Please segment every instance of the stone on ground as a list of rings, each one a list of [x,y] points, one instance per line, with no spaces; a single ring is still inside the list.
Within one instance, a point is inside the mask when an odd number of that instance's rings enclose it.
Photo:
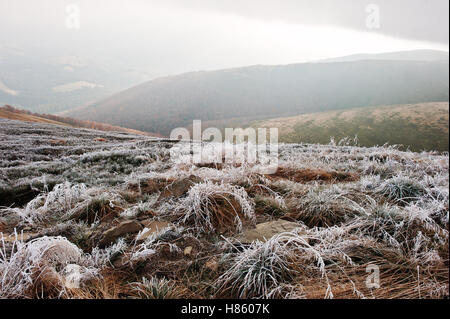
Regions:
[[[274,236],[281,233],[293,231],[293,230],[302,226],[297,223],[281,220],[274,221],[263,223],[256,225],[256,228],[247,230],[237,237],[238,241],[244,244],[249,244],[253,242],[258,240],[262,242],[265,242],[270,239]]]

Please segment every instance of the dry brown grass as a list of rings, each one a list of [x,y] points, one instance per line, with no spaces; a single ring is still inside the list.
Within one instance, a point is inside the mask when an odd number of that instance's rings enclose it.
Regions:
[[[123,210],[119,203],[116,202],[111,205],[110,201],[105,199],[99,198],[94,198],[84,207],[80,208],[80,210],[71,216],[71,219],[77,221],[83,221],[89,224],[91,224],[97,221],[105,222],[110,221],[118,216],[121,211]]]
[[[34,274],[33,275],[33,285],[30,291],[25,294],[33,297],[31,298],[43,299],[47,299],[64,298],[66,294],[62,293],[64,290],[64,285],[61,276],[56,272],[54,268],[42,266],[43,270]]]
[[[292,170],[292,169],[280,167],[275,174],[269,175],[268,178],[278,178],[290,180],[299,183],[305,183],[315,181],[330,182],[328,183],[339,182],[348,182],[357,181],[360,177],[355,173],[329,171],[314,169]]]
[[[160,192],[175,181],[174,179],[165,179],[162,178],[158,179],[150,179],[143,181],[140,182],[140,184],[130,184],[126,190],[131,191],[137,194],[153,194],[159,192]]]
[[[365,271],[368,264],[355,267],[349,267],[329,273],[328,279],[331,285],[332,294],[334,299],[358,299],[362,298],[375,299],[421,299],[448,298],[448,287],[441,286],[436,280],[436,273],[431,274],[426,272],[418,273],[413,271],[405,272],[401,272],[399,268],[393,269],[386,266],[380,268],[380,288],[368,288],[366,282],[369,274]],[[309,299],[323,299],[326,294],[328,287],[328,281],[315,278],[311,279],[303,278],[298,278],[294,285],[294,292],[297,297],[301,297]],[[448,269],[440,270],[441,280],[448,282]]]
[[[22,121],[27,122],[31,122],[49,124],[67,126],[71,127],[71,125],[47,119],[35,116],[26,114],[22,114],[8,111],[0,108],[0,118],[4,118],[6,119]]]
[[[380,121],[384,118],[388,118],[394,115],[399,114],[402,118],[409,119],[412,123],[419,124],[428,124],[433,123],[433,125],[443,131],[448,133],[448,125],[443,124],[440,120],[444,119],[448,124],[449,110],[449,106],[448,102],[434,102],[430,103],[413,104],[359,108],[348,110],[332,111],[317,113],[307,114],[290,117],[272,119],[261,121],[254,123],[253,127],[264,127],[268,128],[279,127],[281,137],[295,133],[295,127],[311,123],[316,126],[323,127],[331,123],[336,119],[340,120],[351,121],[362,114],[372,114],[374,121]]]
[[[310,228],[319,227],[330,227],[340,225],[361,214],[361,213],[357,206],[350,204],[350,200],[342,196],[317,196],[306,195],[305,197],[299,200],[294,199],[288,202],[288,212],[282,219],[293,221],[301,221]]]
[[[245,220],[245,216],[242,212],[242,209],[240,205],[234,198],[225,196],[210,196],[210,200],[206,209],[212,212],[212,224],[217,231],[218,229],[218,233],[225,233],[234,228],[236,216],[241,220]]]
[[[98,279],[93,280],[82,287],[78,289],[69,289],[67,292],[67,297],[73,299],[121,299],[131,295],[131,290],[128,285],[127,281],[133,278],[132,274],[110,269],[103,272],[102,277]]]
[[[362,298],[383,299],[434,299],[449,298],[449,277],[448,266],[441,264],[426,266],[418,266],[409,257],[405,256],[399,251],[370,240],[358,244],[349,246],[341,252],[352,260],[352,264],[339,259],[339,254],[333,257],[324,255],[326,263],[326,277],[321,276],[318,271],[308,269],[308,265],[304,264],[300,261],[295,263],[295,267],[298,273],[290,285],[292,290],[288,296],[294,298],[323,299],[331,289],[332,297],[336,299],[358,299]],[[372,272],[368,266],[377,266],[379,270],[379,288],[367,287],[367,279]]]

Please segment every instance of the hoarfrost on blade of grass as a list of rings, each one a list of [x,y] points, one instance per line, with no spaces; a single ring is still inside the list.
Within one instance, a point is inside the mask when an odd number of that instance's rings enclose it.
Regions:
[[[190,189],[186,197],[181,199],[175,209],[175,214],[179,216],[178,221],[183,224],[193,224],[196,229],[201,232],[215,232],[220,224],[227,222],[234,226],[237,232],[241,232],[243,225],[243,219],[246,219],[255,224],[254,203],[243,188],[224,183],[218,184],[208,181],[208,182],[197,184]],[[222,207],[216,201],[223,201],[225,206],[229,208],[226,212],[221,212]]]

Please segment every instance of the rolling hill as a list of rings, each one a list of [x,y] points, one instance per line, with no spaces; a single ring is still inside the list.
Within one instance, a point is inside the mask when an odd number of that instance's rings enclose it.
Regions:
[[[244,122],[324,111],[370,106],[419,103],[434,101],[449,101],[449,68],[448,59],[435,61],[366,60],[357,61],[330,63],[308,63],[280,66],[258,66],[207,72],[196,72],[153,80],[114,95],[107,99],[84,108],[69,111],[66,115],[82,119],[100,121],[144,131],[157,132],[167,136],[173,128],[189,126],[194,119],[201,119],[205,126],[216,126],[235,125],[245,119]]]
[[[279,138],[281,142],[292,143],[318,143],[327,144],[332,136],[337,140],[347,137],[353,137],[357,135],[359,144],[365,146],[382,145],[386,143],[393,144],[401,144],[415,151],[430,150],[449,151],[449,102],[442,103],[426,103],[410,105],[402,105],[362,108],[347,110],[316,113],[284,118],[279,118],[252,123],[251,127],[277,127],[279,131]]]
[[[101,131],[109,132],[113,131],[131,134],[161,137],[157,134],[156,134],[115,126],[109,124],[97,122],[79,120],[67,117],[64,117],[46,114],[33,113],[29,111],[18,109],[8,105],[0,107],[0,118],[25,122],[58,125],[76,128],[82,128],[95,129]]]
[[[0,108],[0,118],[25,122],[30,122],[48,124],[60,125],[64,126],[68,126],[70,127],[71,125],[61,122],[50,120],[45,118],[32,115],[23,113],[12,112],[7,110],[3,108]]]

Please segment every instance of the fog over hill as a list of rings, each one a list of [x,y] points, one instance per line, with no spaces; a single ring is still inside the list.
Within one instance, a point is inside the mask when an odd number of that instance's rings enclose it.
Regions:
[[[195,118],[205,122],[212,121],[228,125],[241,121],[296,115],[315,112],[371,106],[449,101],[449,77],[448,52],[447,59],[435,58],[447,54],[430,51],[420,53],[416,52],[392,53],[384,56],[385,60],[376,59],[372,56],[366,56],[363,60],[329,63],[308,63],[274,66],[255,66],[206,72],[195,72],[153,80],[114,95],[109,98],[89,106],[68,112],[69,116],[92,120],[99,120],[113,124],[145,131],[157,132],[167,136],[173,128],[189,126]],[[411,57],[420,56],[422,60],[418,61]]]
[[[56,113],[73,108],[89,104],[109,96],[119,91],[137,84],[143,81],[142,75],[110,63],[105,59],[100,63],[96,61],[78,56],[63,56],[47,55],[40,52],[16,51],[0,46],[0,105],[8,104],[35,112],[46,113]]]

